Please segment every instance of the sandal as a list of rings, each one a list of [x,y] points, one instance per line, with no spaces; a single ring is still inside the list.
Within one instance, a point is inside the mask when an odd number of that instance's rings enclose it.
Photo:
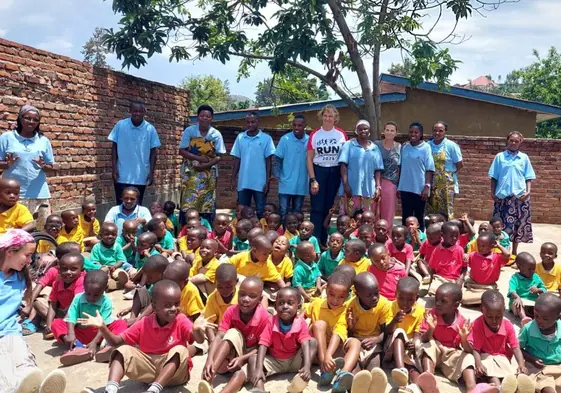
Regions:
[[[332,393],[345,393],[350,390],[352,385],[354,376],[351,372],[343,371],[339,371],[333,384],[332,389]]]
[[[31,320],[27,319],[21,323],[22,327],[22,335],[25,336],[31,335],[37,332],[37,326],[35,326]]]
[[[395,368],[391,371],[391,375],[393,380],[399,387],[406,386],[408,385],[409,379],[409,375],[407,369],[403,368]]]
[[[331,385],[331,383],[333,379],[336,375],[339,369],[340,370],[344,365],[344,359],[339,357],[335,359],[334,360],[335,366],[335,370],[332,372],[326,372],[322,371],[320,375],[320,377],[318,383],[319,386],[326,386]]]
[[[369,393],[385,392],[387,385],[387,377],[384,371],[380,367],[376,367],[371,370],[371,374],[372,378],[371,383],[369,387]]]

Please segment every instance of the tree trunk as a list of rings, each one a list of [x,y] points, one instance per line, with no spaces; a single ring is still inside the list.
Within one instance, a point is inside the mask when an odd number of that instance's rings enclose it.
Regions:
[[[381,139],[382,130],[381,105],[380,78],[380,62],[381,44],[378,40],[374,46],[372,69],[373,89],[373,95],[375,122],[371,124],[371,131],[372,129],[371,138],[374,139]],[[378,23],[381,24],[385,23],[385,22],[389,0],[384,0],[381,6],[379,19]]]

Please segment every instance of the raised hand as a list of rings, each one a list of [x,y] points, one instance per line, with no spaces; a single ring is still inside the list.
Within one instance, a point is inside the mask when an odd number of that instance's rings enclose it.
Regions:
[[[42,169],[45,165],[46,164],[43,158],[41,156],[36,159],[31,160],[36,164]]]
[[[429,312],[431,311],[427,311],[426,313],[425,311],[425,320],[429,327],[430,328],[434,330],[436,328],[437,322],[436,318]]]
[[[469,319],[465,321],[463,325],[459,327],[459,332],[460,336],[465,338],[466,337],[471,333],[472,329],[472,324],[470,320]]]
[[[100,314],[99,310],[96,310],[96,316],[92,316],[87,313],[82,313],[87,317],[85,318],[79,318],[77,319],[77,323],[84,326],[89,326],[97,328],[101,328],[104,324],[103,318]]]
[[[6,153],[6,158],[7,166],[10,167],[20,158],[16,156],[12,153]]]
[[[212,328],[217,329],[218,325],[214,323],[209,322],[210,319],[216,318],[216,315],[209,316],[208,318],[201,314],[195,321],[193,325],[193,330],[197,330],[204,331],[208,328]]]

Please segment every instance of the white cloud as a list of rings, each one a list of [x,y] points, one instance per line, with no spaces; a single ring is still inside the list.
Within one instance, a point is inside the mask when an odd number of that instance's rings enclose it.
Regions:
[[[36,46],[41,49],[53,52],[59,54],[66,54],[70,53],[73,47],[73,43],[64,37],[56,36],[49,36],[51,37],[46,37],[45,41],[39,43]]]

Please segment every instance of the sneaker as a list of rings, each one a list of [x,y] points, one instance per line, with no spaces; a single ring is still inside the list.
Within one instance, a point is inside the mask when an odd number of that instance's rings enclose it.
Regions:
[[[16,390],[16,393],[37,393],[41,385],[43,378],[43,373],[39,368],[35,368],[22,379],[19,385]]]
[[[92,360],[92,356],[87,348],[75,348],[68,351],[63,354],[60,359],[62,365],[69,366],[85,362]]]
[[[57,369],[48,374],[43,381],[39,389],[39,393],[64,393],[66,386],[66,378],[65,373],[61,370]]]
[[[95,361],[99,363],[107,363],[110,361],[112,353],[114,348],[111,346],[105,346],[100,349],[95,355]]]

